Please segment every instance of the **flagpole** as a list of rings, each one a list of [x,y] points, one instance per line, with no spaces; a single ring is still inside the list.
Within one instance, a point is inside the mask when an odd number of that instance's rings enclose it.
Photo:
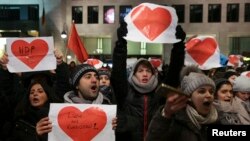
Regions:
[[[65,60],[68,65],[68,57],[67,59],[68,53],[68,47],[66,47],[66,39],[64,39],[64,44],[66,49],[65,54],[65,58],[66,56]]]

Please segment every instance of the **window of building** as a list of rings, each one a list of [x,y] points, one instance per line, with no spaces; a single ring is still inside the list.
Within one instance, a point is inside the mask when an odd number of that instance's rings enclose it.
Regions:
[[[39,28],[39,5],[0,5],[0,29],[1,29],[0,33],[2,36],[3,37],[20,37],[36,36],[40,33],[38,32]]]
[[[128,49],[128,55],[153,55],[151,56],[157,55],[161,56],[162,54],[163,48],[163,44],[157,43],[152,43],[140,42],[136,42],[128,41],[127,47]]]
[[[93,55],[110,55],[111,53],[111,37],[84,37],[84,38],[82,37],[81,39],[84,43],[86,49],[88,53],[88,54]]]
[[[221,4],[209,4],[208,7],[208,11],[209,9],[208,14],[208,22],[220,22],[221,20]]]
[[[39,19],[39,6],[37,5],[0,5],[0,21],[25,21],[29,20],[38,21]]]
[[[227,7],[227,22],[238,22],[239,20],[239,4],[228,4]]]
[[[81,6],[72,6],[72,20],[74,20],[74,23],[78,24],[82,24],[83,22],[83,13],[82,15],[83,11],[83,7]]]
[[[103,16],[103,20],[105,24],[113,24],[115,21],[115,6],[104,6],[104,7],[103,11],[104,9]]]
[[[190,23],[201,23],[203,18],[203,5],[190,5]]]
[[[98,20],[99,16],[98,18],[99,10],[98,6],[88,6],[88,23],[90,24],[94,24],[98,23]]]
[[[245,22],[250,22],[250,3],[246,3],[245,6]]]
[[[174,7],[176,11],[178,18],[178,22],[180,23],[184,23],[185,21],[185,5],[172,5],[172,7]]]
[[[250,42],[250,37],[230,37],[229,40],[229,44],[230,54],[242,54],[244,52],[250,52],[249,46]]]
[[[119,20],[120,22],[124,21],[124,17],[132,10],[132,6],[130,5],[122,5],[121,7],[120,5],[119,14]]]

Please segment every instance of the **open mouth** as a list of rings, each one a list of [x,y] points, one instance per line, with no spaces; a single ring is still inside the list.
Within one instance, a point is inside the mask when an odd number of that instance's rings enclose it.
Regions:
[[[97,86],[95,85],[93,86],[91,86],[91,90],[95,92],[96,90],[97,92]]]
[[[148,79],[142,79],[143,84],[144,83],[147,83],[148,81]]]
[[[206,101],[202,103],[204,104],[203,105],[208,107],[213,103],[210,101]]]
[[[34,98],[32,99],[33,103],[38,103],[39,101],[39,99],[38,98]]]

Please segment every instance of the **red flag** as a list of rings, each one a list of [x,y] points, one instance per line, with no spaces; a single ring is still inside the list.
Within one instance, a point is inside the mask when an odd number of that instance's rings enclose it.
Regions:
[[[88,54],[83,44],[80,39],[79,35],[78,34],[74,23],[72,23],[70,35],[68,41],[68,48],[70,48],[74,53],[79,61],[82,63],[88,59]]]

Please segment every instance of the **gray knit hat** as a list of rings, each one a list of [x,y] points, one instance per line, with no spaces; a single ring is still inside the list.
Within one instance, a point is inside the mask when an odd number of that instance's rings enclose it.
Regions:
[[[238,91],[243,92],[250,92],[250,78],[249,78],[246,76],[240,76],[236,78],[233,84],[233,91],[238,92]]]
[[[76,66],[76,67],[73,72],[70,78],[70,84],[74,87],[77,85],[80,79],[85,73],[90,72],[94,72],[98,74],[98,73],[95,67],[92,66],[88,64],[83,64]]]
[[[191,96],[192,93],[198,88],[202,86],[207,85],[212,86],[212,87],[215,91],[215,84],[213,80],[204,74],[203,73],[195,72],[189,72],[189,74],[184,76],[183,77],[181,83],[181,90],[187,95]]]

